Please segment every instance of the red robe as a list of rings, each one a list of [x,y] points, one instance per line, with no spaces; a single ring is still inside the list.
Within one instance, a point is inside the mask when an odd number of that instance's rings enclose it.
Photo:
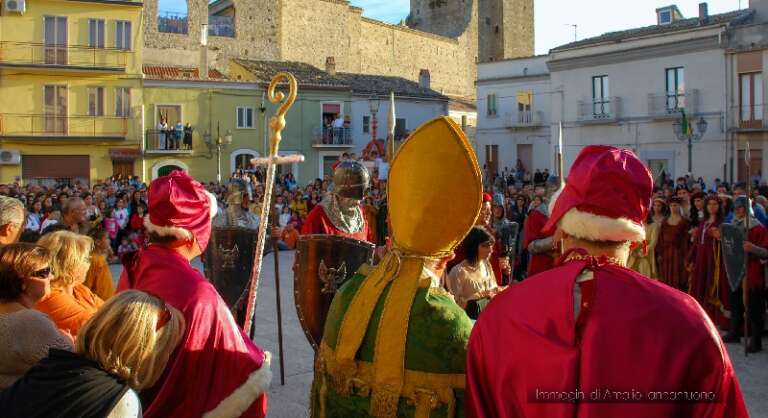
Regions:
[[[701,222],[694,232],[693,243],[691,247],[688,262],[693,268],[689,293],[696,299],[717,325],[728,326],[729,320],[723,316],[721,308],[728,309],[729,289],[721,252],[720,241],[714,238],[710,233],[711,228],[719,228],[720,222],[711,223],[707,222]]]
[[[313,234],[338,235],[363,241],[374,242],[374,236],[373,238],[363,216],[364,225],[361,231],[354,233],[347,233],[340,230],[334,225],[326,214],[323,206],[317,204],[309,213],[302,227],[301,232],[302,235]]]
[[[548,221],[548,217],[539,210],[532,210],[529,214],[524,223],[524,239],[523,248],[527,248],[532,241],[546,238],[549,236],[541,232]],[[531,255],[528,267],[528,277],[535,275],[553,268],[554,264],[554,258],[548,253]]]
[[[511,287],[494,298],[475,325],[470,338],[467,361],[467,417],[500,418],[748,418],[746,407],[728,354],[714,326],[696,301],[688,295],[626,269],[613,265],[591,263],[594,280],[581,285],[585,298],[578,321],[574,320],[574,282],[588,261],[572,261]],[[714,392],[715,402],[650,402],[649,397],[676,396],[657,392],[682,391]],[[551,391],[571,392],[578,402],[547,402],[541,400],[552,395]],[[591,401],[597,395],[620,402]],[[639,401],[634,392],[644,396]]]
[[[127,260],[125,269],[120,279],[118,290],[134,289],[146,291],[159,297],[184,314],[186,328],[179,347],[171,357],[159,382],[152,388],[141,394],[145,418],[180,418],[199,417],[215,409],[226,399],[228,411],[242,411],[242,418],[260,418],[266,416],[267,402],[265,391],[268,387],[271,374],[268,367],[262,368],[266,354],[258,347],[239,329],[228,308],[209,281],[184,258],[173,250],[158,246],[151,246]],[[235,396],[231,396],[239,387],[242,392]]]

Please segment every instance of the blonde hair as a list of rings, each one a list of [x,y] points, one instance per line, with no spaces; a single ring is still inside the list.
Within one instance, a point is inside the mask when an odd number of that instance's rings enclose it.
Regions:
[[[51,285],[60,288],[75,284],[85,279],[87,268],[80,278],[77,275],[78,270],[82,265],[90,262],[90,256],[94,246],[93,240],[89,237],[68,231],[58,231],[44,235],[37,243],[49,250],[51,254],[51,267],[55,278],[52,280]]]
[[[130,290],[121,293],[108,300],[85,325],[78,335],[76,343],[76,352],[98,363],[104,370],[121,378],[133,389],[140,390],[153,386],[162,374],[170,356],[180,341],[185,329],[185,325],[182,313],[168,305],[159,298],[141,291]]]

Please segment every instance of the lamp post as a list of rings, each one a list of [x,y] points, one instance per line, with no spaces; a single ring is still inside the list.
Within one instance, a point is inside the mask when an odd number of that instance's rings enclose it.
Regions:
[[[217,122],[217,136],[214,144],[210,133],[206,132],[204,135],[204,141],[211,151],[216,146],[217,156],[217,182],[221,183],[222,179],[221,174],[221,152],[224,147],[232,143],[232,134],[230,130],[227,130],[224,137],[221,137],[220,128],[220,124],[221,123]]]
[[[376,115],[379,110],[380,106],[380,99],[376,95],[372,95],[369,100],[369,109],[372,115],[371,124],[372,141],[375,141],[377,138],[377,120]]]
[[[708,123],[702,116],[696,123],[696,128],[697,132],[693,132],[693,129],[690,129],[690,132],[684,132],[682,120],[676,120],[673,124],[673,130],[678,140],[683,141],[687,141],[688,151],[688,174],[692,175],[692,152],[693,142],[700,140],[707,131]]]

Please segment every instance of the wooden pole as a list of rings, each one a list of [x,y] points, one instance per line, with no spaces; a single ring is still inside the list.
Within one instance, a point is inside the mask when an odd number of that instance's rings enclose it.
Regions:
[[[748,309],[749,305],[748,284],[749,262],[750,253],[745,253],[745,266],[744,277],[742,281],[743,317],[744,315],[744,354],[746,358],[748,355],[748,344],[749,320]],[[747,204],[745,220],[745,240],[749,242],[750,222],[750,216],[752,208],[751,195],[751,176],[750,174],[751,166],[750,146],[747,140],[745,151],[745,161],[747,177],[746,182]]]
[[[281,385],[285,386],[284,359],[283,336],[282,322],[281,303],[280,281],[279,260],[279,256],[278,237],[272,236],[272,244],[274,256],[275,284],[277,321],[279,360]],[[279,215],[276,209],[273,212],[273,225],[279,225]]]

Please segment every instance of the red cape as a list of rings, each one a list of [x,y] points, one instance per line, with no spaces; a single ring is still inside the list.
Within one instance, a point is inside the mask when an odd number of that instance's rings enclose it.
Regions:
[[[524,223],[524,237],[523,248],[527,248],[529,244],[533,241],[549,237],[542,232],[548,220],[547,216],[537,209],[530,212]],[[553,268],[554,264],[554,259],[549,253],[539,254],[531,255],[528,267],[528,276],[530,277]]]
[[[142,394],[145,418],[179,418],[200,417],[216,408],[218,412],[212,416],[241,416],[245,418],[260,418],[266,415],[267,402],[265,392],[271,379],[269,367],[262,367],[266,354],[250,340],[237,326],[228,308],[212,285],[180,255],[173,250],[157,246],[150,246],[129,260],[121,277],[118,290],[135,289],[152,293],[183,313],[187,326],[179,347],[168,362],[165,372],[156,386]]]
[[[335,227],[325,212],[325,208],[317,204],[309,213],[305,221],[301,231],[301,235],[314,234],[337,235],[364,241],[374,242],[369,230],[365,217],[363,217],[364,227],[360,232],[354,233],[347,233],[342,231]]]
[[[573,288],[577,276],[587,265],[587,261],[574,261],[531,278],[506,290],[492,301],[475,324],[469,343],[467,369],[467,417],[500,418],[569,418],[578,417],[601,418],[748,418],[745,404],[727,352],[714,326],[694,299],[683,293],[626,269],[611,265],[593,266],[594,276],[589,304],[575,325]],[[649,396],[674,396],[657,392],[682,390],[692,392],[712,392],[717,399],[713,402],[649,402]],[[578,402],[542,402],[553,392],[569,392],[574,396],[582,396]],[[620,400],[612,402],[591,402],[595,389],[603,399]],[[642,394],[642,400],[637,400],[636,393]],[[605,393],[606,390],[626,393]]]

